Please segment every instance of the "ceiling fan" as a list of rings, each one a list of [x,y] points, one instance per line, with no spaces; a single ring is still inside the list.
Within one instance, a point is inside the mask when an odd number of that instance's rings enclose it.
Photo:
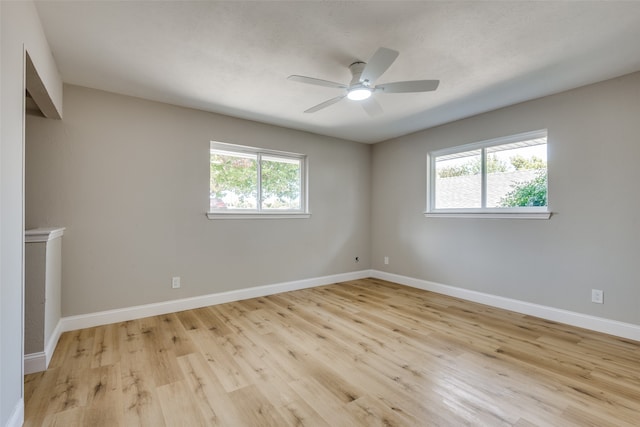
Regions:
[[[320,79],[297,75],[288,76],[289,80],[326,87],[342,89],[343,94],[323,102],[304,111],[306,113],[314,113],[334,104],[346,97],[351,100],[360,101],[363,108],[368,114],[372,116],[382,113],[382,107],[371,95],[375,93],[402,93],[435,91],[439,84],[439,80],[419,80],[394,82],[376,85],[372,85],[392,64],[400,53],[389,48],[380,47],[371,58],[368,63],[357,61],[348,66],[353,78],[348,85]]]

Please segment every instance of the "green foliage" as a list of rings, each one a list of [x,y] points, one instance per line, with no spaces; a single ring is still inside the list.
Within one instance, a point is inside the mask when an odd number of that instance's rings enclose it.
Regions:
[[[547,174],[545,169],[539,173],[534,179],[526,182],[522,182],[512,185],[513,190],[506,194],[504,198],[501,199],[500,204],[501,207],[520,207],[543,206],[547,206]]]
[[[530,158],[526,158],[520,154],[510,157],[510,162],[516,170],[535,169],[545,169],[547,166],[546,162],[542,159],[536,156],[531,156]]]
[[[438,169],[438,174],[439,178],[446,178],[460,176],[476,175],[481,173],[481,161],[479,156],[477,156],[463,164],[443,167]],[[487,158],[487,173],[507,172],[508,166],[503,160],[498,159],[496,155],[489,155]]]
[[[210,169],[210,192],[212,198],[223,199],[230,194],[234,195],[238,198],[233,208],[256,208],[257,192],[257,159],[219,154],[211,154]],[[300,165],[296,163],[290,163],[263,159],[261,164],[262,178],[262,198],[265,208],[291,207],[296,209],[300,193]]]
[[[440,178],[448,178],[452,177],[474,175],[480,172],[474,172],[474,161],[470,161],[463,164],[451,166],[442,167],[437,170],[438,176]],[[477,163],[479,164],[479,160]]]
[[[283,207],[296,208],[300,206],[292,206],[292,201],[298,198],[300,194],[300,168],[299,164],[263,160],[262,165],[262,198],[266,208],[279,208]]]
[[[546,162],[542,159],[536,156],[532,156],[528,158],[518,154],[509,158],[509,163],[505,163],[494,154],[487,156],[487,173],[502,173],[511,170],[540,169],[546,169]],[[461,176],[478,175],[481,171],[481,164],[480,157],[476,156],[471,160],[459,165],[447,166],[439,168],[437,173],[439,178],[445,178]]]
[[[505,162],[501,160],[495,155],[488,155],[486,160],[487,162],[487,173],[492,173],[507,172],[508,166]]]
[[[210,171],[210,192],[213,197],[222,199],[227,192],[235,193],[239,199],[240,207],[254,207],[252,201],[257,200],[257,162],[255,159],[232,156],[228,156],[217,154],[211,154]]]

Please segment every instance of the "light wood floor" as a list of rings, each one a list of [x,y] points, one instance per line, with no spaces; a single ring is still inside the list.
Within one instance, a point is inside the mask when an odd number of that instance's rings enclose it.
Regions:
[[[60,340],[48,371],[25,377],[26,426],[56,425],[61,426],[394,426],[640,426],[640,343],[634,342],[373,279],[366,279],[65,333]]]

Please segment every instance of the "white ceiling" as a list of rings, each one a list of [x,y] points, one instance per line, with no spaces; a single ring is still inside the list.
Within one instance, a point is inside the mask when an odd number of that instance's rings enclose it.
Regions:
[[[470,1],[368,1],[364,2],[296,1],[291,2],[195,1],[43,1],[37,3],[40,18],[64,82],[363,142],[374,143],[490,110],[640,70],[640,1],[601,1],[508,2]],[[336,89],[306,85],[285,79],[294,73],[348,84],[350,77],[348,66],[357,59],[365,61],[381,46],[400,51],[400,57],[376,83],[404,80],[440,79],[438,91],[413,94],[375,94],[385,113],[370,118],[355,101],[344,100],[324,110],[309,115],[302,111],[341,93]]]

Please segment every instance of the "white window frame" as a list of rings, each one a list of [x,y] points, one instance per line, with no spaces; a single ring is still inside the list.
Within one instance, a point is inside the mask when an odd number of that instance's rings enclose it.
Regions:
[[[232,153],[241,154],[249,154],[257,156],[257,190],[258,198],[255,210],[235,209],[229,209],[217,211],[213,211],[209,210],[206,215],[210,219],[296,219],[309,218],[311,215],[308,208],[308,159],[306,155],[302,154],[260,148],[233,144],[214,141],[210,141],[209,155],[214,150],[220,150]],[[262,156],[266,156],[300,161],[300,168],[301,184],[300,188],[301,208],[294,210],[275,209],[271,210],[262,210],[260,197],[261,193],[261,162]]]
[[[543,129],[473,143],[432,151],[427,154],[427,207],[424,213],[425,217],[480,218],[502,218],[525,219],[550,219],[548,191],[547,194],[547,206],[499,208],[486,208],[486,184],[487,180],[486,173],[486,148],[539,138],[548,137],[547,129]],[[482,208],[459,208],[435,209],[435,175],[436,167],[435,162],[437,157],[474,150],[481,150],[481,204]]]

